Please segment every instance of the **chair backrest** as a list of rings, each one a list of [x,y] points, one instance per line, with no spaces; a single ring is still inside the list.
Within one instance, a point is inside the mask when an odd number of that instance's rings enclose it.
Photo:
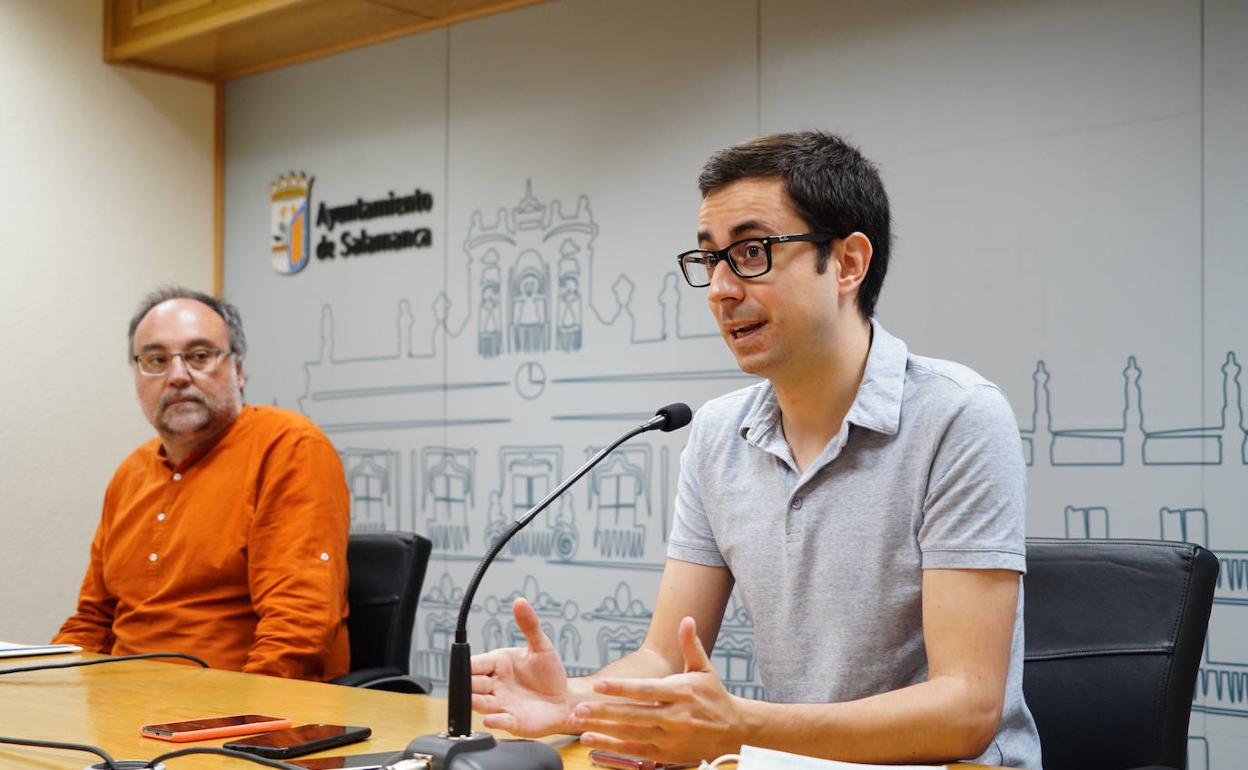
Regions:
[[[1045,770],[1118,770],[1153,765],[1184,768],[1190,711],[1219,565],[1213,554],[1195,544],[1160,541],[1120,540],[1073,540],[1028,538],[1024,601],[1025,627],[1024,695],[1038,726]]]
[[[411,642],[416,611],[431,549],[431,542],[421,535],[404,532],[369,532],[350,534],[348,546],[349,587],[348,596],[350,611],[348,620],[351,654],[351,671],[392,666],[403,674],[409,674]]]

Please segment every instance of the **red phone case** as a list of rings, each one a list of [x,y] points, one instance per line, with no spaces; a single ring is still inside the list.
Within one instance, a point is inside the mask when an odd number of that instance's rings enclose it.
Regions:
[[[188,742],[243,735],[249,735],[292,727],[292,722],[289,718],[264,717],[264,721],[246,722],[240,724],[224,726],[206,726],[201,728],[177,729],[179,726],[192,725],[210,720],[234,717],[239,715],[228,715],[224,717],[206,717],[194,720],[185,720],[174,722],[146,725],[140,727],[140,735],[144,737],[175,742]],[[240,715],[244,716],[264,716],[262,715]]]

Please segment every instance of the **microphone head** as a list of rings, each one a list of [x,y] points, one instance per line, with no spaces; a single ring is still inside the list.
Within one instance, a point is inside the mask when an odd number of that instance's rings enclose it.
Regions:
[[[656,411],[656,415],[664,417],[665,421],[660,427],[661,431],[668,432],[680,429],[690,423],[692,416],[692,411],[686,403],[677,402],[663,407]]]

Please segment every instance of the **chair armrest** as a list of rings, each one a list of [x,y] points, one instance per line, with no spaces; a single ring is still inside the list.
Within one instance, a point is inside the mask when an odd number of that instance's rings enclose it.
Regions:
[[[376,689],[409,694],[424,695],[431,694],[433,687],[431,680],[425,677],[419,677],[408,675],[397,675],[399,676],[388,677],[372,680],[359,686],[368,689]]]

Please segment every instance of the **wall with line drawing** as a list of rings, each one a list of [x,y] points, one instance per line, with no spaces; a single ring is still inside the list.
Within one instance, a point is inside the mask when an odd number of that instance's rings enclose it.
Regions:
[[[965,362],[1004,387],[1017,414],[1030,475],[1029,535],[1137,537],[1198,541],[1217,552],[1224,567],[1194,701],[1189,766],[1233,770],[1248,751],[1248,428],[1243,390],[1248,343],[1248,145],[1248,8],[1231,0],[1101,0],[829,4],[810,0],[689,0],[683,3],[562,0],[229,83],[226,96],[226,295],[241,306],[252,339],[247,398],[300,410],[318,422],[338,446],[349,479],[356,530],[412,529],[431,537],[435,549],[417,622],[414,670],[443,682],[456,609],[474,565],[494,536],[598,449],[669,401],[701,402],[749,383],[717,337],[701,292],[680,281],[674,255],[694,244],[697,170],[710,151],[758,133],[815,126],[846,133],[880,164],[894,205],[897,242],[878,317],[916,352]],[[476,650],[518,643],[508,604],[528,596],[573,673],[589,672],[637,647],[647,627],[663,559],[683,434],[646,434],[600,465],[510,544],[483,585],[469,622]],[[732,692],[761,698],[749,616],[734,598],[712,657]]]

